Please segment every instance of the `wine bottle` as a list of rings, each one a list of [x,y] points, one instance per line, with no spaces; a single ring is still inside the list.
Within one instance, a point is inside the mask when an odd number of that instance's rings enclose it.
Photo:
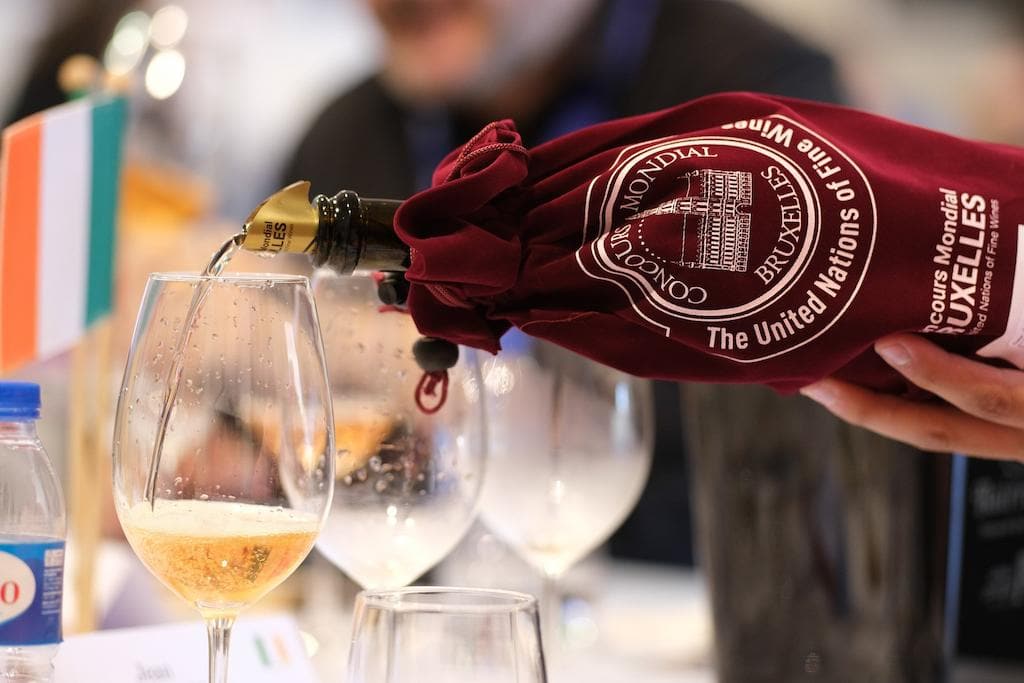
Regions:
[[[409,264],[409,248],[397,237],[392,226],[393,217],[401,201],[361,198],[356,193],[344,190],[332,196],[319,195],[309,200],[309,182],[301,181],[292,184],[269,197],[256,208],[244,224],[241,249],[267,254],[286,253],[308,253],[316,267],[326,267],[345,276],[356,271],[405,271]]]
[[[332,196],[318,195],[309,201],[310,182],[300,181],[286,187],[264,200],[253,212],[244,225],[239,245],[242,249],[270,255],[281,253],[308,253],[316,267],[326,267],[342,275],[363,271],[381,272],[382,276],[378,281],[378,295],[384,305],[404,304],[408,291],[408,284],[402,274],[410,265],[410,250],[394,232],[393,218],[401,202],[396,200],[360,198],[356,193],[344,190]],[[431,337],[422,337],[413,344],[412,354],[425,374],[416,388],[417,404],[428,415],[443,407],[447,390],[447,371],[457,363],[459,355],[456,345],[449,341]],[[440,387],[440,397],[429,408],[423,396],[435,396],[435,387]]]

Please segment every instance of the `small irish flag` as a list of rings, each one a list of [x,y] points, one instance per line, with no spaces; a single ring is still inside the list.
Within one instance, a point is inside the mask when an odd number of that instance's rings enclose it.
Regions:
[[[45,358],[72,347],[91,323],[111,310],[112,301],[115,225],[125,107],[124,99],[88,97],[55,107],[13,124],[4,131],[0,159],[0,372],[7,372],[29,361]]]

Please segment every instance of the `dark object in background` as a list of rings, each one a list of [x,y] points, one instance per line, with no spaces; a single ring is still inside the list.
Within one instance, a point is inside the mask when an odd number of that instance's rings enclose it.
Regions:
[[[653,384],[654,400],[654,419],[657,426],[650,474],[640,499],[628,518],[610,540],[609,545],[612,556],[643,561],[658,562],[690,567],[695,564],[693,544],[691,540],[692,519],[691,486],[682,485],[690,481],[688,458],[682,429],[676,428],[681,414],[679,384],[655,380]]]
[[[832,683],[928,683],[941,680],[943,668],[941,624],[945,549],[945,480],[941,456],[922,457],[917,451],[824,416],[822,409],[799,397],[781,397],[764,388],[691,385],[684,390],[700,558],[709,582],[715,631],[716,669],[720,683],[790,683],[803,680]]]
[[[1024,629],[1024,464],[957,457],[954,462],[951,509],[948,621],[947,631],[953,662],[950,683],[999,683],[1024,680],[1024,646],[1020,643]]]

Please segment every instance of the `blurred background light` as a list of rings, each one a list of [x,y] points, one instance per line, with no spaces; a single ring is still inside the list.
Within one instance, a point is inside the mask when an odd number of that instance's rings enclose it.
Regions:
[[[127,73],[137,66],[145,53],[149,43],[150,18],[145,12],[135,11],[127,14],[118,22],[112,38],[105,51],[103,59],[104,65],[108,71],[115,75],[122,75]]]
[[[159,48],[171,48],[181,42],[186,32],[188,24],[188,14],[183,8],[177,5],[166,5],[157,10],[154,14],[149,29],[149,35],[153,45]]]
[[[184,78],[186,66],[185,57],[177,50],[169,49],[160,51],[150,60],[145,73],[145,85],[147,93],[157,100],[167,99],[178,91]]]

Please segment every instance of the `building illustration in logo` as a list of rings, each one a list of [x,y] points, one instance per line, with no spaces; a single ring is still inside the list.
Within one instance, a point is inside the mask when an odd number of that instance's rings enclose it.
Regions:
[[[692,171],[681,177],[687,180],[687,194],[632,216],[631,221],[659,215],[682,215],[679,265],[690,268],[742,272],[747,270],[751,217],[749,212],[741,211],[741,207],[750,206],[752,201],[752,172],[702,169]],[[688,230],[696,230],[696,235],[687,235]]]

